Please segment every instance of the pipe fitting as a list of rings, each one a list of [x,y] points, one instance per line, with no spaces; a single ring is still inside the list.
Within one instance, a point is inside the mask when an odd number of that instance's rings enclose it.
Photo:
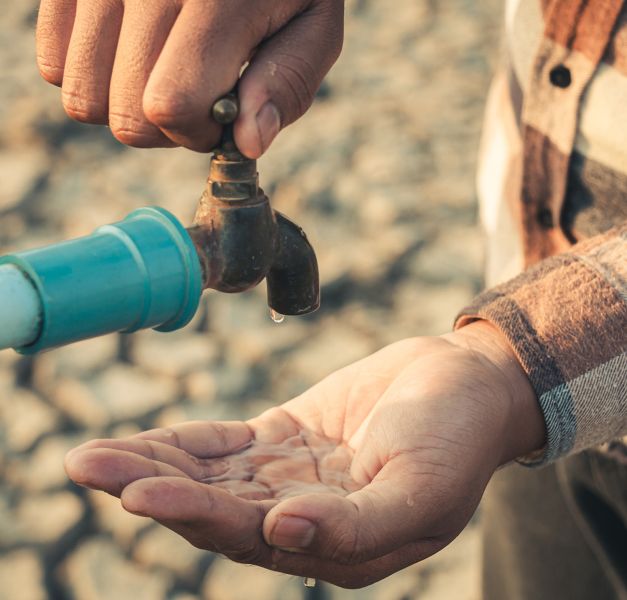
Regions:
[[[166,210],[155,208],[144,208],[131,213],[124,221],[98,228],[92,235],[47,247],[0,257],[0,268],[9,264],[18,269],[34,290],[38,299],[37,331],[28,340],[24,337],[18,351],[27,354],[114,332],[132,332],[146,328],[154,328],[160,331],[172,331],[183,327],[191,320],[197,309],[201,294],[201,269],[193,242],[178,220]]]

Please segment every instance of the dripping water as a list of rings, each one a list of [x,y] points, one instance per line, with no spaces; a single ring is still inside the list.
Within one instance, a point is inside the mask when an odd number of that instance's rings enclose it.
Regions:
[[[277,312],[273,309],[270,310],[270,315],[273,322],[277,324],[280,324],[284,322],[286,318],[285,315],[283,315]]]

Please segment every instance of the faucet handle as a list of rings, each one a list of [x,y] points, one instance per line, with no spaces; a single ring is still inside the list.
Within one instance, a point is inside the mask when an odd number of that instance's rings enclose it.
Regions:
[[[235,92],[231,92],[215,102],[212,108],[211,113],[215,121],[223,127],[222,137],[218,146],[213,153],[227,156],[234,161],[242,161],[247,160],[239,151],[235,142],[234,137],[233,124],[238,117],[240,108],[239,101]]]

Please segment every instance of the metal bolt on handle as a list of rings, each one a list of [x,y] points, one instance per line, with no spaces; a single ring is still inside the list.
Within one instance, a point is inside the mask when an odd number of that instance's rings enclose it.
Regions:
[[[239,104],[238,100],[234,95],[230,94],[216,101],[212,109],[212,114],[215,121],[222,125],[227,125],[233,123],[237,118],[239,114]]]

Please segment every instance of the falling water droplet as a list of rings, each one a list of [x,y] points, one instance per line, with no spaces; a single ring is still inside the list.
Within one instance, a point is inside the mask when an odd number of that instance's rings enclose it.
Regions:
[[[277,312],[273,309],[271,309],[270,312],[271,319],[272,319],[274,323],[279,324],[283,323],[285,321],[286,317],[283,315]]]
[[[304,586],[308,588],[313,588],[316,586],[316,582],[317,583],[315,578],[311,578],[308,577],[304,578]]]

